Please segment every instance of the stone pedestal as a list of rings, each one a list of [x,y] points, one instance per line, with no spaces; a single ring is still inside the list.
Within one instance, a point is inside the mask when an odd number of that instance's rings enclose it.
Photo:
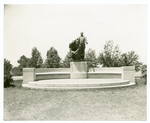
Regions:
[[[135,66],[125,66],[123,67],[122,68],[122,80],[129,80],[131,82],[135,82]]]
[[[23,84],[26,84],[30,81],[35,81],[36,79],[35,68],[23,68]]]
[[[85,61],[81,62],[70,62],[70,79],[87,79],[87,62],[83,62]]]

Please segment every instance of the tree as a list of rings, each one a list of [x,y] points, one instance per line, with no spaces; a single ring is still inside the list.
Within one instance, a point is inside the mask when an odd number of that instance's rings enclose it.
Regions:
[[[24,55],[21,56],[19,60],[16,61],[20,64],[19,65],[18,67],[14,67],[12,70],[13,74],[16,75],[23,75],[23,68],[29,67],[33,68],[31,67],[38,68],[42,67],[43,60],[41,56],[41,54],[37,49],[35,46],[32,50],[32,57],[30,58],[28,58]]]
[[[4,60],[4,87],[9,87],[11,82],[13,81],[11,72],[12,68],[12,64],[9,63],[11,62],[5,59]]]
[[[103,65],[103,67],[119,67],[120,65],[120,61],[121,53],[119,49],[119,47],[117,44],[114,48],[114,42],[112,41],[106,41],[106,44],[104,46],[104,50],[100,53],[99,54],[98,59],[99,63]]]
[[[122,55],[119,49],[119,47],[117,44],[114,48],[113,43],[113,41],[108,41],[104,46],[104,50],[100,53],[98,59],[99,63],[103,65],[103,67],[113,67],[128,66],[135,66],[135,70],[138,71],[140,70],[140,66],[143,64],[137,60],[139,60],[139,55],[136,54],[135,51],[131,51],[126,53],[122,53]]]
[[[26,57],[25,55],[22,55],[18,61],[17,61],[19,64],[18,69],[21,69],[21,72],[23,68],[24,68],[32,66],[30,65],[31,59]]]
[[[35,46],[33,49],[32,47],[32,55],[31,60],[29,64],[29,67],[40,68],[42,66],[43,60],[41,56],[41,54],[37,49]]]
[[[74,60],[71,58],[71,56],[70,52],[68,52],[63,61],[62,62],[62,63],[61,67],[64,68],[70,68],[70,62]]]
[[[139,55],[136,54],[135,51],[129,51],[131,52],[123,53],[121,56],[121,61],[120,59],[121,63],[121,66],[135,66],[135,70],[138,71],[140,70],[140,66],[143,64],[137,60],[139,60]]]
[[[47,57],[46,61],[45,59],[44,67],[49,68],[59,68],[60,66],[60,61],[61,59],[58,54],[57,50],[53,47],[52,47],[47,51],[47,55],[46,53]]]
[[[95,50],[93,50],[90,48],[89,48],[85,55],[86,58],[85,59],[87,62],[88,67],[96,67],[98,63],[97,60]]]
[[[25,55],[22,55],[19,60],[16,61],[20,64],[16,67],[12,68],[12,71],[13,75],[18,75],[16,76],[20,75],[18,76],[23,75],[23,68],[29,67],[33,67],[31,65],[31,59],[26,57]]]
[[[19,63],[21,68],[24,68],[28,66],[28,64],[29,58],[28,58],[24,55],[23,54],[17,62]]]

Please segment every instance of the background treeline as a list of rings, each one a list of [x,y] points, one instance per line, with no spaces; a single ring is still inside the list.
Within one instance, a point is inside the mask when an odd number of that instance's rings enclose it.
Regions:
[[[138,71],[140,70],[140,66],[142,66],[142,64],[143,63],[139,62],[139,55],[134,52],[136,51],[131,51],[124,53],[121,52],[118,45],[115,46],[113,41],[106,41],[106,42],[103,49],[99,54],[97,57],[96,54],[95,50],[91,49],[92,48],[88,49],[85,55],[85,59],[88,63],[88,66],[91,67],[100,67],[98,66],[107,67],[113,67],[130,66],[135,66],[135,70]],[[70,53],[68,52],[63,60],[60,57],[57,51],[54,47],[50,47],[50,48],[47,52],[46,56],[46,60],[44,61],[39,51],[35,46],[33,49],[32,47],[31,58],[28,58],[24,55],[21,56],[19,60],[17,60],[18,64],[20,64],[16,67],[13,67],[12,70],[13,75],[22,75],[22,72],[23,68],[63,68],[69,68],[70,66],[70,61],[72,61],[72,59],[70,57]]]

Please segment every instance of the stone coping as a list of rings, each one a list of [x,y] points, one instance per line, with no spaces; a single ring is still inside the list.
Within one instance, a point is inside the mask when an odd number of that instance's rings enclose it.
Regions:
[[[114,72],[112,73],[117,72],[122,72],[120,71],[125,70],[126,71],[131,70],[129,71],[134,70],[135,67],[133,66],[125,66],[121,67],[109,67],[95,68],[88,68],[88,72],[106,72],[104,71],[108,72],[106,71],[110,72]],[[23,72],[34,71],[36,72],[34,73],[40,73],[55,72],[70,72],[70,68],[35,68],[37,69],[33,68],[25,68],[24,67]]]
[[[32,71],[32,72],[36,70],[35,68],[23,68],[23,72],[27,72]]]
[[[36,73],[36,75],[42,75],[55,74],[70,74],[70,72],[45,72],[43,73]]]
[[[70,72],[70,68],[38,68],[34,71],[37,73],[51,72]]]
[[[115,74],[121,74],[123,72],[117,72],[105,71],[100,71],[96,72],[86,72],[89,74],[96,74],[103,73],[106,74],[104,73]]]
[[[71,61],[73,62],[69,62],[72,63],[87,63],[87,61]]]
[[[101,71],[97,72],[87,72],[87,74],[100,74],[98,73],[104,74],[102,73],[106,74],[104,73],[113,74],[121,74],[123,72],[114,72],[104,71]],[[70,72],[44,72],[42,73],[36,73],[36,75],[40,75],[49,74],[70,74]],[[75,73],[79,73],[79,72],[73,72]],[[80,73],[84,73],[85,72],[81,72]]]
[[[129,71],[127,70],[131,71],[135,71],[135,66],[123,66],[122,68],[124,69],[122,70]]]

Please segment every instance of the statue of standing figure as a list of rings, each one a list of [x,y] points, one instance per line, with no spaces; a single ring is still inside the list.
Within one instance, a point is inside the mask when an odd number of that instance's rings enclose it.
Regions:
[[[85,38],[82,31],[80,34],[80,37],[79,37],[71,42],[69,45],[70,50],[71,54],[71,59],[72,57],[73,61],[84,61],[84,57],[85,53],[86,44],[88,44],[86,37]]]

